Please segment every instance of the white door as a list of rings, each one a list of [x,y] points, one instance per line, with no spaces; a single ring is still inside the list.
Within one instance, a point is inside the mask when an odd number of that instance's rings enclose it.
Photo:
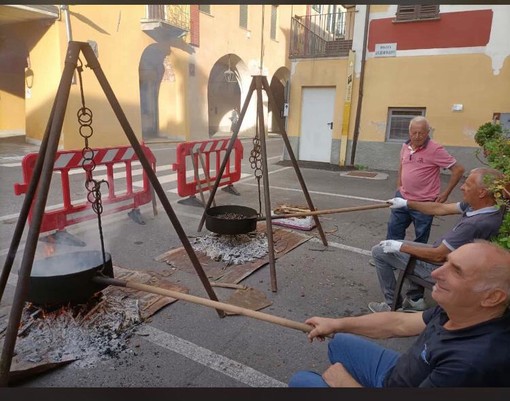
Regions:
[[[333,116],[335,97],[335,87],[329,87],[327,88],[303,88],[301,122],[301,134],[299,146],[299,160],[308,161],[314,161],[330,163],[331,159]]]

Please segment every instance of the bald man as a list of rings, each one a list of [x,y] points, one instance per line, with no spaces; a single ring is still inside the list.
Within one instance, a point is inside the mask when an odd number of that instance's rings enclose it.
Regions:
[[[322,341],[324,337],[336,333],[328,346],[331,365],[322,375],[311,371],[298,371],[290,380],[289,387],[489,387],[510,386],[510,252],[494,244],[484,241],[463,245],[449,254],[445,263],[431,273],[435,284],[431,295],[438,305],[421,313],[385,312],[355,317],[336,318],[313,317],[304,322],[314,327],[308,335],[310,343],[316,338]],[[381,346],[362,337],[379,338],[419,336],[409,350],[401,354]]]

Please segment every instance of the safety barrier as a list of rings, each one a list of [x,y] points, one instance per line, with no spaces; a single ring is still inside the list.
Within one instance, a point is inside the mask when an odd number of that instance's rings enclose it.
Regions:
[[[138,157],[131,146],[123,146],[122,147],[93,149],[94,153],[93,160],[96,166],[93,172],[93,178],[98,181],[105,180],[109,185],[101,185],[101,199],[103,207],[103,214],[109,214],[128,209],[134,209],[151,201],[152,197],[152,192],[149,180],[144,170],[141,182],[133,182],[133,162],[138,162]],[[69,151],[58,151],[54,163],[50,196],[58,189],[53,182],[60,174],[61,188],[63,203],[54,207],[46,208],[43,217],[40,233],[55,230],[62,230],[67,226],[97,217],[86,197],[87,193],[85,186],[86,176],[82,166],[83,159],[82,150],[73,150]],[[17,196],[26,193],[28,186],[33,175],[38,153],[30,153],[25,156],[22,161],[23,176],[24,182],[14,184],[14,191]],[[154,171],[156,167],[156,158],[148,146],[142,145],[143,151]],[[73,194],[80,199],[72,199],[71,186],[73,186]],[[29,215],[29,223],[32,218],[32,209]],[[124,168],[124,171],[118,171],[119,167]],[[125,185],[121,179],[125,177]],[[106,174],[100,172],[106,170]],[[114,168],[118,169],[114,173]]]
[[[199,190],[208,190],[210,185],[214,185],[228,146],[230,138],[223,139],[189,142],[183,142],[178,145],[176,151],[176,163],[172,164],[172,170],[177,172],[177,188],[179,196],[194,196]],[[232,150],[219,183],[218,187],[229,185],[240,180],[241,175],[241,161],[243,157],[243,147],[240,140],[236,138]],[[197,173],[187,177],[187,159],[193,163],[190,165],[199,170],[198,166],[200,166],[204,174],[197,177]],[[214,170],[210,168],[213,165]]]

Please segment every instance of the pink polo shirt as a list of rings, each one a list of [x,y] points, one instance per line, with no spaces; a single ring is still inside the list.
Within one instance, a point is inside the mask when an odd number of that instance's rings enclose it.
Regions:
[[[408,200],[427,201],[432,201],[439,195],[441,186],[440,179],[440,168],[450,168],[456,163],[456,159],[447,152],[444,147],[430,139],[428,139],[426,143],[420,148],[413,152],[408,141],[402,145],[400,154],[401,166],[401,186],[399,189],[404,198]]]

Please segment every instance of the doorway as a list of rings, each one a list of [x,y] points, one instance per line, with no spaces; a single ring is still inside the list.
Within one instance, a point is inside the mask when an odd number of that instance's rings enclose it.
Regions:
[[[336,88],[332,87],[322,87],[320,88],[303,88],[302,97],[301,124],[301,133],[299,147],[299,160],[331,163],[331,159],[333,120],[335,97]]]

